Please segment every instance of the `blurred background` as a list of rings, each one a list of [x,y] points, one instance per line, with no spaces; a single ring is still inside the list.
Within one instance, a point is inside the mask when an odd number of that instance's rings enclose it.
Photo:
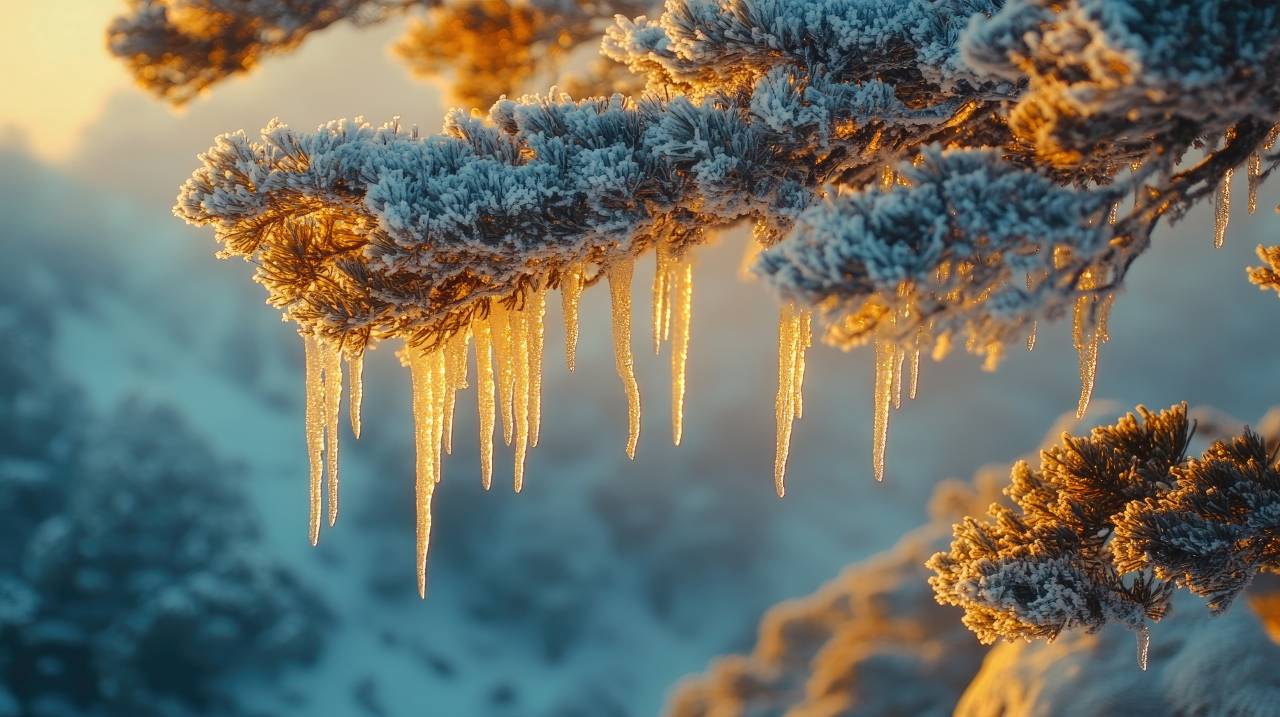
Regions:
[[[302,353],[297,335],[265,302],[246,265],[215,260],[212,233],[186,227],[169,213],[178,188],[218,133],[242,129],[253,134],[274,116],[299,129],[358,115],[436,130],[452,97],[447,80],[416,80],[388,48],[404,32],[404,19],[361,28],[339,23],[176,111],[143,92],[105,46],[105,28],[123,8],[115,2],[65,0],[8,4],[0,31],[0,341],[0,715],[285,715],[619,717],[660,714],[670,686],[720,654],[750,648],[761,612],[778,600],[810,593],[845,565],[884,549],[925,519],[925,504],[936,482],[1023,455],[1076,402],[1079,375],[1067,325],[1042,327],[1035,353],[1014,353],[994,375],[963,354],[922,368],[920,397],[892,416],[886,482],[876,485],[870,472],[872,355],[817,346],[809,353],[805,417],[795,427],[785,500],[774,497],[772,479],[777,305],[765,289],[738,275],[749,232],[731,230],[697,253],[684,446],[669,445],[669,359],[636,349],[646,420],[635,462],[625,458],[626,409],[610,350],[607,293],[586,293],[577,372],[563,369],[558,296],[549,300],[542,443],[530,456],[523,494],[511,495],[509,454],[500,445],[493,491],[479,487],[474,407],[464,401],[436,507],[427,600],[417,600],[413,575],[412,456],[407,376],[386,345],[367,360],[364,437],[343,443],[344,515],[313,550],[308,544]],[[1280,350],[1280,303],[1245,282],[1257,243],[1276,243],[1280,220],[1270,211],[1234,215],[1226,248],[1212,249],[1211,210],[1203,207],[1179,225],[1164,228],[1116,303],[1110,343],[1102,347],[1094,410],[1189,401],[1253,421],[1280,399],[1274,358]],[[651,265],[636,274],[637,337],[644,336]]]

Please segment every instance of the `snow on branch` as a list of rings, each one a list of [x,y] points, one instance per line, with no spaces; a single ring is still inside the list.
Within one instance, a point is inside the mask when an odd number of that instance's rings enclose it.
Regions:
[[[394,50],[417,76],[450,75],[451,98],[466,105],[488,104],[503,95],[515,93],[539,73],[555,67],[567,52],[586,42],[597,39],[613,13],[634,14],[646,10],[647,0],[580,2],[550,0],[129,0],[129,13],[116,18],[107,31],[110,52],[125,62],[141,87],[175,105],[182,106],[230,76],[251,72],[265,58],[294,51],[309,35],[343,21],[363,27],[421,10]]]
[[[1141,407],[1113,425],[1096,428],[1086,437],[1063,436],[1061,444],[1043,451],[1038,469],[1022,461],[1012,470],[1012,483],[1005,491],[1014,506],[992,505],[985,520],[969,518],[955,525],[951,548],[930,558],[930,582],[940,603],[964,608],[964,623],[986,644],[999,638],[1052,639],[1065,630],[1080,629],[1093,632],[1114,621],[1146,636],[1146,622],[1160,620],[1167,612],[1173,590],[1181,586],[1208,599],[1213,612],[1223,611],[1259,571],[1280,572],[1276,516],[1280,514],[1280,471],[1276,451],[1250,430],[1230,441],[1214,442],[1198,460],[1186,456],[1194,428],[1184,404],[1154,414]]]
[[[571,363],[576,339],[576,309],[583,289],[605,279],[614,305],[614,349],[629,412],[628,455],[640,431],[640,393],[632,370],[630,284],[635,259],[652,249],[659,266],[653,289],[653,345],[669,340],[674,321],[673,399],[682,406],[691,279],[688,257],[707,229],[752,220],[762,252],[756,266],[780,296],[775,484],[781,495],[792,422],[803,414],[804,356],[815,316],[825,340],[843,347],[872,342],[876,351],[873,470],[883,478],[890,408],[916,393],[920,354],[941,358],[956,341],[994,366],[1013,343],[1034,347],[1038,322],[1071,314],[1082,382],[1078,414],[1087,408],[1112,301],[1158,224],[1212,198],[1217,210],[1216,244],[1226,237],[1232,172],[1247,167],[1252,212],[1259,187],[1280,162],[1273,150],[1280,113],[1280,10],[1244,0],[1167,3],[1150,0],[903,0],[670,0],[657,18],[618,18],[603,42],[604,53],[645,77],[646,95],[577,100],[555,93],[500,100],[485,116],[455,111],[437,136],[343,120],[306,133],[271,124],[255,142],[241,133],[221,136],[182,190],[175,212],[190,223],[214,226],[224,254],[251,260],[269,297],[314,345],[313,388],[341,374],[335,351],[354,361],[377,340],[404,339],[421,410],[419,508],[426,512],[441,449],[448,450],[454,391],[469,384],[465,359],[471,342],[491,372],[478,368],[482,431],[501,416],[506,440],[516,445],[516,486],[520,485],[524,451],[537,443],[544,292],[564,292]],[[1076,584],[1100,617],[1134,619],[1157,595],[1135,585],[1094,593],[1074,558],[1055,555],[1032,571]],[[314,465],[337,410],[331,396],[311,409]],[[313,467],[312,539],[318,531],[318,474]],[[680,408],[673,415],[673,438],[680,436]]]
[[[344,19],[361,25],[377,22],[418,2],[414,0],[168,0],[129,0],[129,13],[114,19],[108,30],[108,50],[125,61],[141,86],[175,105],[185,104],[213,85],[230,76],[249,71],[267,56],[292,51],[310,34]]]

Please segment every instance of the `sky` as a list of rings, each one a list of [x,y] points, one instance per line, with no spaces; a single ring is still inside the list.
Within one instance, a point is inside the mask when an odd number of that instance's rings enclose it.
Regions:
[[[379,123],[400,114],[406,123],[436,129],[443,114],[435,86],[414,80],[390,54],[389,43],[403,31],[403,21],[390,21],[372,29],[358,30],[340,25],[312,35],[298,52],[264,61],[264,71],[233,78],[180,111],[165,107],[134,86],[125,66],[111,57],[106,47],[106,27],[125,6],[124,0],[53,0],[49,2],[6,1],[6,22],[0,26],[0,66],[13,69],[0,78],[0,137],[23,143],[34,156],[54,165],[83,169],[87,155],[102,157],[116,147],[94,147],[92,142],[139,142],[172,157],[175,151],[188,150],[180,157],[185,166],[218,133],[239,129],[256,130],[274,116],[307,128],[337,117],[362,115]],[[130,175],[133,193],[154,199],[159,177]],[[118,187],[120,167],[108,173]],[[165,192],[173,194],[174,182],[167,180]]]
[[[6,0],[5,23],[0,28],[0,66],[8,68],[0,82],[5,100],[0,110],[0,125],[6,133],[20,132],[37,156],[47,160],[65,160],[73,150],[87,126],[102,113],[110,96],[129,87],[130,81],[123,66],[111,61],[105,45],[105,29],[120,4],[98,0],[55,0],[51,2],[23,2],[19,0]]]

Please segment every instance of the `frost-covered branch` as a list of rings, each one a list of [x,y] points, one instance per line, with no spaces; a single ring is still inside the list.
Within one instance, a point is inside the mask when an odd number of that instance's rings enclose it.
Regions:
[[[518,92],[535,74],[554,65],[569,49],[597,38],[613,13],[641,13],[647,5],[636,0],[533,0],[255,0],[128,0],[130,12],[115,19],[108,30],[108,49],[127,64],[139,85],[176,106],[185,104],[228,77],[252,71],[264,58],[293,51],[311,34],[343,21],[363,27],[414,11],[422,11],[395,49],[416,74],[433,76],[448,72],[453,75],[453,96],[466,105],[489,104],[503,94]]]
[[[369,25],[416,4],[420,0],[129,0],[129,13],[114,19],[107,32],[108,50],[125,61],[141,86],[172,103],[181,106],[226,77],[250,71],[265,57],[294,50],[308,35],[342,20]]]
[[[995,365],[1011,344],[1034,345],[1038,322],[1072,314],[1082,382],[1079,413],[1087,407],[1112,300],[1158,224],[1212,197],[1218,206],[1217,244],[1226,236],[1232,172],[1247,166],[1252,211],[1259,187],[1280,162],[1273,150],[1280,108],[1280,10],[1244,0],[1164,2],[1149,0],[796,0],[669,0],[659,17],[619,18],[604,40],[603,53],[644,77],[648,90],[642,97],[575,100],[558,94],[499,101],[485,118],[455,112],[437,137],[343,121],[306,134],[272,124],[256,142],[241,134],[223,136],[181,192],[176,212],[190,223],[214,225],[225,254],[252,260],[272,303],[327,349],[355,358],[374,341],[399,337],[424,356],[419,372],[434,398],[423,440],[440,447],[464,373],[428,366],[475,343],[479,354],[499,361],[495,389],[480,376],[482,425],[496,389],[506,438],[517,444],[517,485],[526,447],[536,444],[543,294],[559,287],[572,314],[584,287],[607,278],[614,303],[616,366],[628,397],[630,454],[639,435],[640,398],[631,366],[630,267],[651,248],[660,264],[653,292],[655,346],[670,337],[673,314],[687,330],[688,257],[707,229],[749,219],[763,251],[755,268],[781,296],[775,482],[781,494],[792,421],[802,415],[801,387],[813,316],[828,343],[876,345],[874,472],[883,477],[889,408],[915,392],[920,353],[942,358],[955,343]],[[677,328],[672,388],[681,404],[688,335]],[[1157,599],[1129,585],[1130,603]],[[566,316],[572,357],[577,318]]]
[[[1114,425],[1095,428],[1087,438],[1064,435],[1061,445],[1042,451],[1039,469],[1021,461],[1014,467],[1007,493],[1014,506],[992,505],[985,520],[967,518],[955,526],[951,548],[930,558],[931,582],[939,602],[965,608],[964,622],[986,644],[1001,638],[1053,638],[1066,629],[1094,631],[1113,621],[1145,634],[1147,621],[1159,621],[1167,612],[1173,589],[1180,586],[1207,598],[1214,612],[1223,611],[1259,571],[1280,571],[1280,548],[1276,516],[1280,514],[1280,471],[1275,450],[1250,430],[1230,441],[1215,442],[1198,460],[1185,457],[1194,428],[1183,404],[1156,414],[1140,408]]]

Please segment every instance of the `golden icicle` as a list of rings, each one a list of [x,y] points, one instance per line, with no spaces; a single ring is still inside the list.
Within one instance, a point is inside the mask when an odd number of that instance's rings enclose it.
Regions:
[[[515,428],[513,443],[514,451],[513,488],[518,494],[523,488],[524,469],[529,437],[530,372],[529,339],[529,311],[527,307],[523,310],[510,314],[511,334],[511,341],[514,351],[514,381],[513,385]]]
[[[610,290],[613,340],[616,370],[624,386],[628,407],[628,419],[629,425],[626,454],[633,459],[640,431],[641,408],[639,391],[634,372],[634,362],[631,347],[631,335],[632,311],[631,288],[634,269],[634,260],[628,257],[614,263],[608,270],[608,281]]]
[[[1223,175],[1216,198],[1215,207],[1214,245],[1216,249],[1224,247],[1230,216],[1230,206],[1231,184],[1234,169],[1227,169]]]
[[[903,367],[906,356],[906,351],[895,343],[895,349],[894,368],[892,385],[893,401],[893,409],[897,410],[901,408],[903,392]]]
[[[425,598],[426,563],[431,527],[431,503],[435,485],[435,465],[437,458],[433,452],[435,428],[433,424],[434,404],[432,372],[434,363],[434,357],[415,348],[406,347],[410,367],[416,453],[415,489],[416,565],[418,591],[420,598]]]
[[[1101,333],[1092,314],[1095,300],[1092,296],[1087,295],[1077,298],[1073,320],[1073,343],[1078,353],[1081,390],[1077,410],[1077,418],[1083,418],[1089,406],[1095,382],[1099,343]]]
[[[1249,159],[1247,176],[1248,182],[1248,199],[1247,208],[1248,214],[1252,215],[1256,212],[1258,195],[1262,171],[1262,159],[1260,154],[1255,152]]]
[[[488,319],[479,319],[473,325],[475,340],[475,350],[477,385],[477,392],[481,478],[483,488],[488,491],[491,485],[493,454],[493,439],[496,409],[491,333]]]
[[[917,396],[919,375],[920,358],[925,329],[924,325],[920,324],[917,328],[911,355],[911,361],[909,395],[910,400],[915,400]]]
[[[511,445],[513,434],[513,399],[512,386],[514,378],[514,351],[511,334],[511,312],[496,301],[491,303],[490,324],[493,337],[493,345],[497,366],[498,394],[503,430],[503,440],[506,445]]]
[[[775,490],[779,498],[785,496],[785,467],[789,452],[791,428],[794,417],[794,390],[793,383],[795,376],[797,320],[795,306],[790,303],[784,303],[780,310],[778,326],[778,382],[775,400],[775,411],[776,433],[774,475]]]
[[[320,527],[321,495],[323,472],[323,449],[324,435],[323,416],[324,412],[322,350],[315,338],[305,334],[304,339],[305,369],[305,431],[309,463],[309,539],[312,545],[317,545]]]
[[[1149,666],[1150,640],[1150,628],[1144,623],[1137,632],[1137,657],[1138,665],[1141,671],[1147,671]]]
[[[567,368],[571,372],[575,370],[576,350],[579,333],[579,311],[580,299],[584,284],[583,268],[578,265],[567,270],[561,278],[562,307],[565,330],[565,351]]]
[[[692,293],[693,282],[691,261],[686,257],[675,270],[674,320],[675,324],[673,344],[671,352],[672,386],[672,419],[673,441],[676,446],[680,445],[682,438],[684,401],[686,389],[686,375],[688,352],[691,335]]]
[[[540,433],[543,360],[543,354],[545,339],[545,291],[540,289],[534,293],[529,320],[529,389],[530,393],[529,414],[530,429],[529,445],[534,448],[538,445]]]
[[[466,357],[469,335],[465,330],[449,338],[444,345],[445,379],[443,422],[443,444],[445,453],[451,456],[452,450],[453,421],[455,412],[456,392],[460,389],[466,387]]]
[[[342,391],[341,349],[339,345],[321,344],[324,378],[324,422],[326,427],[328,498],[328,521],[330,526],[335,525],[338,514],[339,474],[339,420]]]
[[[659,242],[655,249],[655,272],[652,285],[651,309],[652,337],[655,356],[660,354],[661,346],[664,336],[664,320],[669,319],[668,306],[670,301],[671,259],[665,245]]]
[[[348,358],[348,369],[350,386],[349,407],[349,417],[352,433],[355,438],[359,440],[361,433],[361,418],[363,387],[363,365],[365,348],[361,348],[358,352]]]
[[[1034,351],[1037,339],[1038,325],[1038,321],[1033,321],[1026,342],[1027,350],[1030,352]]]
[[[431,440],[434,472],[432,477],[437,484],[442,478],[443,453],[442,449],[447,395],[449,389],[447,371],[446,350],[442,347],[432,353],[431,376],[432,384],[431,423],[433,430]]]
[[[792,390],[792,409],[793,417],[798,421],[803,415],[803,384],[805,369],[805,353],[811,345],[812,321],[810,312],[806,310],[799,310],[796,318],[797,324],[795,339],[796,343],[796,356],[793,369]]]
[[[894,370],[897,363],[898,348],[895,342],[887,338],[880,337],[875,340],[876,357],[874,395],[873,430],[873,470],[876,481],[883,481],[885,472],[885,458],[889,418],[889,412],[894,382]]]

